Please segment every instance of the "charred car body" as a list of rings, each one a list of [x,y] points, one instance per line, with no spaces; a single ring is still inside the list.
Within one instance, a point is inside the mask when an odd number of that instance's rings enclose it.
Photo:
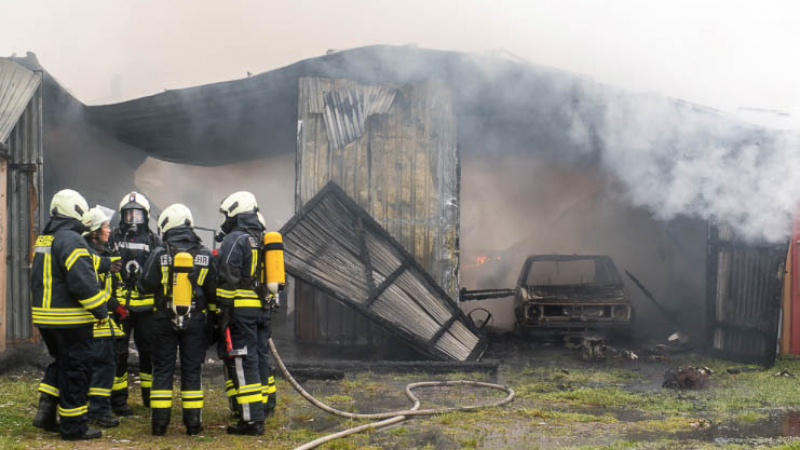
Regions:
[[[618,270],[610,257],[601,255],[534,255],[528,257],[523,265],[517,284],[514,307],[518,334],[527,334],[533,330],[570,331],[608,329],[629,332],[633,316],[631,305]]]

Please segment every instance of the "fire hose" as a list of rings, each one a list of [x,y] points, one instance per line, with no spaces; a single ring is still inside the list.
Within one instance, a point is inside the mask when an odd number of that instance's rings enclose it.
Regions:
[[[330,414],[349,419],[365,419],[378,421],[347,429],[339,432],[322,437],[295,448],[294,450],[304,450],[311,449],[333,440],[372,429],[377,429],[402,422],[413,416],[427,416],[456,411],[472,411],[485,408],[501,406],[510,403],[515,397],[515,391],[507,386],[491,383],[466,380],[438,381],[429,381],[410,383],[405,387],[405,394],[414,405],[409,409],[377,413],[354,413],[336,409],[316,399],[301,386],[288,371],[271,338],[267,341],[271,352],[282,375],[302,397],[318,408]],[[498,401],[483,405],[476,405],[430,409],[419,409],[421,404],[419,400],[412,391],[417,388],[424,387],[447,386],[455,386],[464,385],[488,388],[506,392],[507,396]]]

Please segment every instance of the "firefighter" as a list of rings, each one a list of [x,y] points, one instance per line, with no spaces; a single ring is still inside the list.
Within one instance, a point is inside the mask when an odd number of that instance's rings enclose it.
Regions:
[[[108,292],[102,289],[98,281],[90,252],[80,234],[85,228],[81,220],[89,208],[85,199],[77,192],[65,188],[54,195],[50,207],[51,217],[40,236],[35,240],[31,280],[32,318],[54,360],[46,369],[38,391],[42,393],[37,414],[33,422],[34,426],[52,431],[56,430],[56,410],[60,419],[60,433],[64,440],[94,439],[101,437],[101,432],[88,427],[88,410],[87,397],[91,374],[91,354],[92,328],[95,322],[105,323],[108,319],[107,306]]]
[[[91,421],[104,428],[119,426],[119,420],[113,416],[110,400],[115,374],[115,360],[113,339],[124,337],[124,332],[112,316],[107,323],[96,323],[93,331],[91,368],[92,372],[89,393],[89,417]],[[119,257],[111,257],[107,244],[110,234],[110,218],[98,207],[93,207],[84,216],[83,222],[87,229],[83,234],[84,238],[93,254],[93,262],[101,286],[108,294],[107,307],[110,312],[120,308],[112,289],[112,282],[113,274],[118,273],[121,267],[121,261]]]
[[[164,435],[170,421],[173,380],[177,353],[180,357],[181,385],[181,403],[183,410],[183,421],[188,435],[198,435],[202,430],[202,410],[203,406],[202,369],[206,346],[206,315],[208,307],[216,304],[216,266],[210,250],[204,246],[193,230],[193,220],[190,210],[182,204],[173,204],[165,209],[158,218],[158,226],[164,242],[152,252],[144,267],[143,274],[139,281],[139,290],[144,293],[155,293],[155,304],[153,316],[153,341],[159,344],[152,347],[153,377],[153,386],[150,399],[152,435]]]
[[[223,361],[223,369],[225,380],[225,390],[229,408],[234,418],[241,419],[240,410],[237,406],[236,395],[236,389],[234,385],[233,376],[236,372],[234,359],[227,356],[227,344],[226,339],[217,339],[217,351],[218,357]],[[270,375],[267,386],[262,386],[262,402],[267,405],[265,408],[265,417],[273,416],[276,399],[274,385],[274,378]],[[257,218],[262,228],[262,231],[266,229],[266,222],[261,212],[256,212]],[[218,240],[224,239],[224,232],[217,235]],[[229,324],[230,315],[228,314],[225,320]],[[219,325],[214,332],[219,333]],[[271,398],[269,392],[273,392]]]
[[[152,249],[161,245],[161,241],[149,228],[150,204],[144,195],[134,191],[124,196],[119,204],[120,218],[118,227],[113,231],[109,244],[114,254],[120,256],[122,261],[122,268],[115,280],[115,293],[122,307],[117,313],[117,317],[122,323],[125,334],[125,338],[115,340],[116,374],[112,391],[111,402],[114,413],[118,415],[129,415],[133,413],[127,403],[128,393],[128,350],[131,331],[138,353],[138,367],[143,403],[145,407],[149,407],[150,390],[152,385],[152,374],[150,345],[153,305],[153,294],[140,294],[136,287],[141,271]]]
[[[270,336],[270,308],[261,292],[258,273],[260,245],[264,229],[257,216],[258,207],[254,194],[241,191],[230,195],[221,202],[220,211],[224,216],[224,222],[221,227],[221,235],[224,235],[219,253],[219,275],[217,297],[220,309],[220,331],[225,334],[229,330],[231,349],[227,356],[234,361],[229,367],[234,388],[239,421],[226,429],[229,434],[246,435],[262,435],[264,431],[264,419],[275,410],[275,389],[269,362],[269,351],[267,342]]]

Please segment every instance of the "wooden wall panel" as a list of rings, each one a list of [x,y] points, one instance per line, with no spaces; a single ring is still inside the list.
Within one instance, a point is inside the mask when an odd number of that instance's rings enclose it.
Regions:
[[[299,82],[296,210],[300,208],[330,181],[334,181],[412,254],[452,298],[457,298],[458,280],[458,250],[460,169],[457,141],[456,119],[452,104],[452,93],[445,83],[433,80],[402,86],[379,85],[384,91],[393,89],[394,97],[382,97],[391,99],[390,107],[381,113],[358,118],[358,108],[354,108],[355,113],[339,104],[339,117],[352,118],[353,122],[363,121],[364,134],[340,148],[336,148],[327,141],[326,111],[330,113],[329,93],[375,91],[376,86],[367,86],[348,80],[335,80],[319,78],[301,78]],[[348,123],[336,122],[337,129],[348,128]],[[360,122],[348,129],[359,129]]]

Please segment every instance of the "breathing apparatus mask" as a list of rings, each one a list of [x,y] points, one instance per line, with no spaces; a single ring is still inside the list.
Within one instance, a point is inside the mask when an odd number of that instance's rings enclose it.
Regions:
[[[146,212],[144,209],[136,208],[127,208],[122,210],[122,222],[124,227],[129,233],[134,234],[138,231],[138,228],[146,223]]]
[[[222,242],[225,236],[231,232],[237,224],[237,220],[235,216],[233,217],[225,215],[225,219],[221,225],[220,228],[221,231],[216,234],[214,239],[218,242]]]

